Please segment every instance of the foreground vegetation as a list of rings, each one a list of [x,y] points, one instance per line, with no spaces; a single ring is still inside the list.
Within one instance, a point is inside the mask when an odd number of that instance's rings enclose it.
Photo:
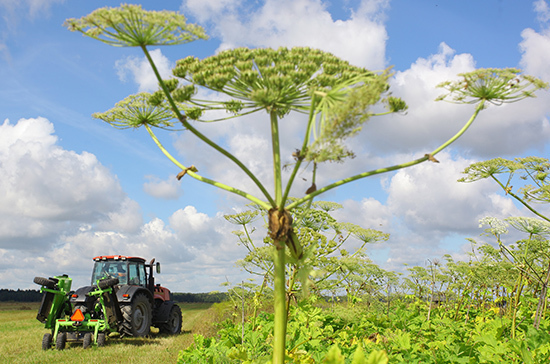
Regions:
[[[549,263],[550,246],[547,240],[533,234],[527,238],[507,247],[496,248],[489,244],[483,244],[476,248],[475,241],[471,260],[467,262],[454,262],[449,255],[442,261],[430,262],[427,267],[410,267],[408,275],[399,280],[387,279],[396,276],[390,272],[372,269],[370,275],[363,275],[359,289],[348,290],[345,297],[330,299],[323,298],[318,291],[312,290],[308,296],[295,295],[289,303],[287,341],[285,360],[291,363],[372,363],[550,363],[550,320],[546,314],[548,302],[546,289],[550,272]],[[235,318],[224,322],[215,337],[195,336],[194,344],[179,354],[179,363],[268,363],[272,349],[274,316],[262,309],[255,310],[264,297],[269,301],[270,290],[249,285],[248,288],[233,288],[234,295],[241,298],[245,321]],[[487,232],[502,231],[505,222],[492,220]],[[545,227],[548,234],[550,226],[530,218],[530,226],[534,227],[538,222],[538,231]]]
[[[431,318],[427,320],[428,309],[425,302],[406,298],[393,302],[390,311],[384,309],[385,303],[379,301],[376,308],[362,303],[352,307],[341,305],[321,308],[307,303],[291,309],[288,327],[286,361],[290,363],[493,363],[548,363],[550,359],[550,322],[544,319],[538,331],[533,326],[533,318],[523,316],[515,338],[511,338],[511,320],[499,307],[489,304],[479,306],[467,306],[457,311],[445,305],[432,307]],[[178,363],[268,363],[272,340],[270,332],[273,324],[273,315],[264,313],[257,317],[255,330],[249,321],[244,326],[244,336],[241,336],[241,325],[227,321],[214,339],[197,335],[193,346],[180,353]]]

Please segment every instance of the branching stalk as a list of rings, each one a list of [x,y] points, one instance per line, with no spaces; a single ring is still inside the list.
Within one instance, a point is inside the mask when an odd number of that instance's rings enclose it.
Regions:
[[[167,158],[180,168],[187,171],[186,173],[193,178],[202,182],[207,183],[214,186],[227,191],[241,196],[263,207],[264,208],[269,209],[269,205],[265,202],[250,194],[238,189],[213,180],[207,178],[200,175],[186,167],[182,164],[169,153],[160,142],[153,132],[149,125],[145,125],[146,129],[149,133],[152,139]]]
[[[499,181],[495,176],[491,174],[491,178],[496,181],[507,194],[511,196],[518,201],[523,205],[530,211],[539,217],[549,222],[550,222],[549,218],[541,214],[532,207],[526,202],[518,196],[515,194]]]
[[[385,173],[405,168],[419,164],[428,160],[447,147],[465,133],[466,131],[472,124],[477,117],[479,113],[484,108],[484,104],[482,100],[479,104],[473,114],[465,125],[455,135],[429,154],[427,154],[423,157],[416,159],[412,161],[384,168],[374,170],[358,174],[354,176],[346,178],[323,187],[295,201],[287,206],[288,209],[292,209],[293,207],[298,206],[311,199],[325,192],[351,182],[367,177]]]
[[[263,185],[251,171],[238,159],[226,150],[212,141],[193,127],[181,113],[159,73],[159,72],[146,47],[147,46],[141,46],[142,50],[145,54],[148,61],[153,70],[166,97],[174,113],[180,122],[192,133],[208,145],[222,154],[238,165],[241,170],[247,174],[261,191],[273,207],[274,201],[269,193]]]

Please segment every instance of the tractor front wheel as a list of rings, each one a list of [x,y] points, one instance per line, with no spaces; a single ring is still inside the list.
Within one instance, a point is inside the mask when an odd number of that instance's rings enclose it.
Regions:
[[[62,332],[57,334],[56,343],[56,349],[59,350],[64,350],[66,345],[66,341],[67,337],[65,332]]]
[[[102,332],[99,332],[97,338],[97,345],[98,347],[102,347],[105,346],[106,340],[106,334]]]
[[[91,346],[92,342],[92,334],[91,332],[87,332],[84,334],[83,341],[83,349],[87,349]]]
[[[182,315],[181,310],[179,306],[174,304],[170,311],[169,317],[167,322],[161,326],[160,330],[162,333],[166,333],[170,335],[176,335],[181,333],[182,323]]]
[[[52,335],[51,333],[48,333],[44,334],[42,342],[42,349],[44,350],[48,350],[51,348],[52,340]]]
[[[121,307],[124,319],[123,326],[123,332],[128,335],[136,337],[143,337],[149,335],[152,318],[152,310],[150,300],[143,294],[137,294],[130,305],[126,305]]]

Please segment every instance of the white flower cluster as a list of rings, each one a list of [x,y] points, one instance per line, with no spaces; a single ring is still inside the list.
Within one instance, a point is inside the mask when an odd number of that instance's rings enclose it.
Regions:
[[[523,232],[530,234],[539,235],[550,235],[550,223],[536,218],[526,217],[511,217],[506,219],[505,219],[508,223],[516,229]]]
[[[491,217],[487,216],[479,220],[479,227],[482,228],[485,224],[490,227],[484,230],[486,234],[492,236],[496,235],[500,235],[508,233],[508,229],[507,228],[508,224],[504,221],[495,217]]]

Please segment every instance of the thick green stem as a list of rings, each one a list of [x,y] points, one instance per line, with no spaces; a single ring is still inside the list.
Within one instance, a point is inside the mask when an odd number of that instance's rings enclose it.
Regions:
[[[287,183],[283,197],[283,201],[286,201],[295,178],[299,170],[303,160],[307,151],[308,146],[312,129],[315,122],[315,111],[317,102],[315,94],[313,95],[309,113],[308,124],[306,130],[302,147],[299,153],[296,157],[296,163]]]
[[[366,172],[335,182],[307,195],[302,198],[295,201],[287,206],[289,210],[327,191],[356,180],[371,176],[401,169],[425,162],[448,146],[460,137],[471,125],[479,113],[484,108],[484,104],[482,101],[477,107],[472,116],[459,132],[457,132],[454,136],[430,153],[421,158],[416,159],[412,161],[384,168],[374,170]]]
[[[461,297],[456,306],[454,317],[455,320],[459,319],[458,318],[459,312],[465,300],[466,296],[465,292],[467,292],[471,282],[471,280],[469,277],[468,279],[461,294]]]
[[[534,322],[534,327],[538,330],[540,326],[540,322],[544,312],[544,306],[546,301],[547,291],[548,284],[550,280],[550,262],[547,269],[547,270],[545,279],[542,285],[541,291],[539,296],[539,300],[537,306]]]
[[[270,114],[271,130],[272,140],[272,144],[273,166],[275,190],[275,198],[276,204],[272,207],[278,207],[281,212],[284,208],[284,203],[282,193],[282,176],[281,167],[280,148],[279,127],[278,122],[278,118],[275,111],[271,111]]]
[[[512,308],[512,319],[511,334],[511,338],[513,339],[515,338],[517,322],[517,313],[520,303],[520,299],[523,288],[523,275],[520,273],[516,287],[516,294],[513,301]]]
[[[433,156],[440,152],[441,151],[446,148],[455,141],[466,132],[466,131],[477,117],[477,116],[485,107],[485,101],[481,101],[477,106],[473,114],[465,125],[451,138],[433,151],[432,151],[431,155]]]
[[[204,177],[199,175],[183,165],[168,152],[160,142],[156,136],[153,132],[149,125],[145,125],[146,129],[149,133],[151,137],[156,144],[166,157],[182,170],[185,170],[188,175],[195,179],[205,183],[210,184],[214,186],[227,191],[241,196],[253,202],[266,209],[266,210],[270,208],[270,205],[256,197],[236,188],[232,187],[210,179]]]
[[[180,122],[192,133],[205,143],[225,156],[239,166],[243,172],[245,172],[262,192],[266,198],[271,204],[273,207],[274,202],[271,196],[260,181],[256,177],[242,162],[230,153],[212,141],[196,129],[189,123],[184,115],[182,115],[160,75],[156,66],[145,46],[141,46],[144,53],[155,74],[172,110]]]
[[[285,243],[281,241],[274,245],[282,247],[276,249],[274,265],[274,329],[273,352],[273,359],[272,364],[283,364],[285,360],[286,336],[287,317],[286,302],[285,275]]]
[[[255,296],[254,305],[253,317],[252,326],[252,330],[255,331],[256,329],[256,322],[258,310],[260,304],[259,302],[264,290],[264,289],[267,285],[268,272],[264,276],[264,278],[261,286],[259,292],[256,292]]]
[[[296,281],[296,277],[298,272],[298,269],[296,265],[294,265],[292,271],[288,280],[287,295],[287,309],[286,307],[287,313],[287,317],[289,317],[290,304],[293,293],[294,287],[294,285]]]

